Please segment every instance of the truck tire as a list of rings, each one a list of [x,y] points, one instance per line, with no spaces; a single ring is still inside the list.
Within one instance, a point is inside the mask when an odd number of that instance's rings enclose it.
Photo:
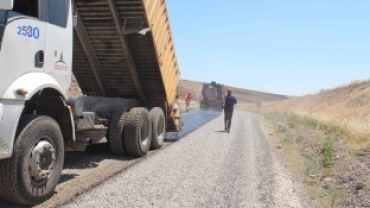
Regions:
[[[125,134],[125,141],[127,152],[130,156],[141,157],[146,155],[150,147],[151,141],[151,128],[149,116],[147,108],[135,107],[137,108],[132,108],[129,112],[127,116],[125,130],[124,128]]]
[[[151,148],[154,149],[160,149],[164,141],[166,132],[166,122],[164,114],[162,109],[158,107],[154,107],[154,108],[150,110],[149,115],[151,121],[152,129],[152,133]]]
[[[51,197],[58,182],[63,168],[64,156],[64,146],[63,137],[58,123],[50,117],[38,115],[28,115],[21,118],[17,133],[18,136],[15,142],[12,157],[4,160],[0,160],[0,195],[3,199],[20,204],[27,205],[34,205],[42,202]]]
[[[127,117],[127,113],[125,112],[123,113],[117,113],[112,116],[109,122],[108,133],[108,138],[111,151],[115,154],[117,154],[122,155],[127,153],[125,145],[124,130],[125,125]]]

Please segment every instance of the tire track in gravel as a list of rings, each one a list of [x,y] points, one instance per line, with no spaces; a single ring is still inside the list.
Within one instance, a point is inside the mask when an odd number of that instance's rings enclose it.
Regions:
[[[284,181],[289,179],[280,169],[274,167],[279,165],[274,163],[270,145],[262,131],[258,120],[250,114],[245,112],[236,112],[233,119],[233,124],[230,134],[220,131],[223,127],[223,116],[220,116],[188,135],[178,142],[133,166],[97,187],[89,191],[62,207],[65,208],[102,207],[239,207],[274,207],[276,201],[288,201],[293,196],[287,195],[282,195],[283,191],[274,189],[281,187],[288,190],[291,184]],[[279,181],[274,180],[277,174]],[[299,201],[294,204],[298,207]],[[276,197],[276,192],[281,194]]]

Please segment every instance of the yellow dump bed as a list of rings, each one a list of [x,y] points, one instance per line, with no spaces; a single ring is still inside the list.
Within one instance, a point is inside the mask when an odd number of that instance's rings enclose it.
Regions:
[[[84,95],[98,95],[110,97],[135,98],[140,100],[142,104],[150,106],[162,102],[170,110],[176,101],[177,89],[180,74],[171,32],[165,0],[75,0],[74,10],[77,14],[77,24],[74,34],[74,48],[73,71]]]

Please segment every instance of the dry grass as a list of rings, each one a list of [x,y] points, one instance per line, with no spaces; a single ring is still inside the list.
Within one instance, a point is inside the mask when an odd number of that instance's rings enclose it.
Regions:
[[[356,82],[330,90],[321,91],[319,94],[290,99],[276,102],[269,105],[264,105],[262,109],[265,112],[292,112],[299,115],[316,120],[322,125],[329,128],[338,129],[340,134],[348,144],[355,145],[359,147],[370,146],[370,80],[368,81]]]
[[[322,187],[322,179],[329,177],[336,177],[332,174],[337,171],[334,166],[337,161],[334,157],[338,154],[344,156],[343,152],[339,152],[339,149],[333,141],[337,141],[336,129],[329,129],[322,124],[320,124],[317,120],[311,119],[294,114],[276,113],[264,114],[265,123],[269,123],[270,135],[280,151],[277,151],[281,161],[293,172],[295,178],[302,182],[304,188],[302,198],[303,199],[310,202],[310,207],[315,207],[319,208],[326,207],[335,207],[343,205],[347,200],[346,190],[337,186],[336,182],[332,184],[332,188],[326,189]]]

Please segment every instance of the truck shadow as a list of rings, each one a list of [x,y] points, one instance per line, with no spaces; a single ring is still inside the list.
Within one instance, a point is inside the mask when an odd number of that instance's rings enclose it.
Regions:
[[[227,133],[227,131],[223,130],[217,130],[219,131],[215,131],[213,132],[220,133]]]
[[[30,208],[33,206],[23,206],[16,204],[10,203],[3,201],[0,197],[0,207],[3,208]]]
[[[58,184],[61,184],[68,181],[72,180],[77,177],[81,175],[75,174],[62,174],[62,176],[61,176]]]

